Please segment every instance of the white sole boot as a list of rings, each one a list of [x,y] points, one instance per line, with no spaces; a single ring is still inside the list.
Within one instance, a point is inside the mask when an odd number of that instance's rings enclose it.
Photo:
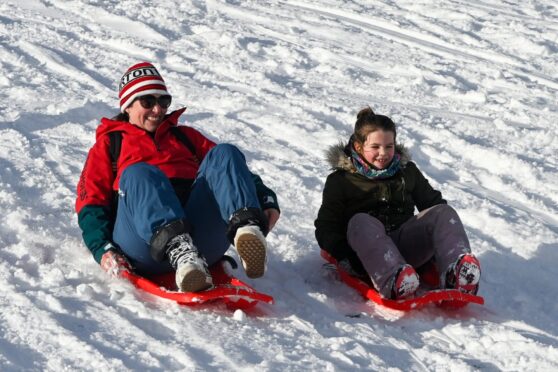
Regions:
[[[204,267],[189,262],[179,266],[176,272],[175,278],[178,289],[183,292],[196,292],[208,289],[213,285],[211,276],[209,275]]]
[[[236,248],[247,276],[250,278],[258,278],[264,275],[266,268],[266,252],[267,246],[265,238],[258,226],[249,225],[238,228],[234,240],[234,244]]]

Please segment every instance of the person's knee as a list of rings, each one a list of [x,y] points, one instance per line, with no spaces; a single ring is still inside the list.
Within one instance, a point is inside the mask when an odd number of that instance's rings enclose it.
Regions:
[[[460,218],[456,210],[450,206],[446,204],[440,204],[432,207],[426,210],[424,210],[417,216],[417,220],[423,221],[429,232],[432,233],[433,231],[441,226],[444,226],[448,223],[452,225],[461,224]]]
[[[141,163],[136,163],[129,166],[124,169],[121,175],[121,180],[144,178],[148,178],[157,177],[161,175],[164,175],[160,169],[154,166],[144,162],[139,162]]]
[[[366,213],[357,213],[349,221],[348,226],[347,233],[362,231],[360,230],[364,229],[370,230],[371,229],[385,232],[385,228],[383,224],[376,218]]]
[[[457,213],[455,209],[454,208],[447,204],[440,204],[433,207],[431,208],[441,217],[457,217]]]
[[[446,204],[438,204],[420,212],[418,216],[420,218],[427,215],[432,216],[436,216],[436,218],[453,215],[457,215],[457,212],[450,205]]]
[[[240,150],[234,145],[227,143],[223,143],[215,146],[211,151],[211,155],[218,157],[229,157],[242,156],[242,154]]]
[[[242,152],[235,146],[231,144],[226,143],[222,144],[218,144],[209,151],[201,165],[201,172],[204,173],[213,169],[219,169],[228,168],[232,164],[246,164],[245,158]]]

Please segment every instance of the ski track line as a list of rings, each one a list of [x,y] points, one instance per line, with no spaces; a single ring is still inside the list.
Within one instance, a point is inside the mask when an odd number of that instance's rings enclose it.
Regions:
[[[508,156],[514,156],[516,167],[522,167],[526,163],[535,161],[531,154],[525,154],[526,160],[522,160],[520,156],[524,153],[520,151],[518,155],[517,150],[512,152],[508,151],[494,150],[493,145],[489,142],[485,143],[468,141],[464,136],[447,129],[444,135],[437,134],[436,131],[425,131],[422,129],[410,128],[406,128],[407,132],[414,133],[412,137],[416,139],[427,138],[431,142],[426,146],[431,146],[436,147],[435,143],[442,148],[448,143],[460,143],[462,146],[449,147],[444,150],[452,155],[452,160],[461,159],[469,161],[473,164],[475,164],[475,168],[488,171],[492,170],[491,166],[484,163],[476,164],[475,161],[477,158],[476,153],[482,152],[498,159]],[[510,164],[505,168],[499,168],[495,175],[501,179],[503,184],[507,184],[503,178],[505,176],[513,178],[514,181],[518,181],[516,174],[516,170]],[[523,187],[531,194],[536,195],[541,195],[536,184],[523,183]],[[421,132],[429,134],[425,136],[421,135]],[[537,168],[536,174],[540,174]],[[469,148],[464,147],[469,146]]]
[[[321,44],[316,44],[312,41],[306,40],[308,45],[305,45],[299,42],[299,36],[292,36],[280,31],[266,27],[265,21],[266,19],[258,15],[243,13],[229,6],[220,6],[219,11],[239,20],[248,19],[255,22],[259,20],[261,24],[254,24],[249,32],[264,35],[272,39],[283,42],[295,47],[298,54],[302,50],[310,49],[314,46],[322,49]],[[332,55],[328,57],[333,61],[337,61],[341,64],[349,64],[369,73],[374,74],[378,72],[367,66],[366,61],[355,56],[345,54],[344,56]],[[331,45],[335,45],[338,49],[342,50],[345,46],[341,43],[334,40],[328,40]],[[321,27],[320,21],[316,21],[312,24]],[[293,77],[294,79],[301,78],[298,75]],[[253,87],[257,88],[255,81]],[[290,27],[294,27],[294,25],[287,25]],[[330,88],[324,85],[323,85],[324,88]],[[314,81],[313,84],[319,83]],[[310,93],[306,92],[307,96]]]
[[[307,46],[299,42],[299,36],[292,36],[270,28],[264,24],[255,24],[252,28],[252,30],[257,31],[261,34],[296,47],[297,51],[310,49],[314,47],[322,48],[322,44],[317,44],[311,40],[306,40]],[[375,74],[378,72],[367,65],[367,61],[356,56],[345,53],[343,56],[335,55],[328,56],[333,62],[337,61],[340,65],[347,64],[351,65],[371,74]],[[241,19],[249,18],[254,20],[254,21],[263,19],[259,16],[246,16],[246,13],[241,13],[235,9],[230,9],[230,7],[222,7],[218,9],[222,12],[227,12],[227,15]],[[345,45],[330,38],[328,41],[330,45],[334,45],[340,50],[344,49]],[[320,21],[316,21],[311,24],[321,27]],[[314,85],[320,83],[317,81],[312,81]],[[325,85],[320,85],[324,88],[331,88]],[[295,79],[301,77],[295,75]],[[310,23],[310,19],[305,21]],[[309,91],[305,94],[309,96]]]
[[[135,36],[140,40],[148,40],[157,44],[164,44],[169,42],[168,38],[151,27],[149,27],[146,23],[134,21],[127,17],[117,15],[109,12],[100,7],[97,7],[80,2],[72,2],[51,0],[50,3],[52,3],[58,8],[74,14],[74,16],[85,18],[94,23],[111,30],[115,30],[121,32],[122,34]]]
[[[342,11],[330,9],[321,8],[296,1],[290,1],[287,5],[315,12],[330,17],[335,17],[358,26],[364,29],[377,33],[394,41],[441,55],[463,61],[457,57],[462,57],[472,60],[480,60],[492,64],[505,64],[511,66],[510,71],[517,75],[538,81],[553,89],[558,90],[558,82],[546,75],[535,72],[527,72],[521,70],[527,67],[519,64],[509,58],[500,57],[483,52],[476,52],[470,49],[466,50],[458,49],[450,45],[443,45],[443,41],[429,41],[425,39],[426,36],[413,32],[405,31],[395,26],[391,26],[384,22],[384,26],[373,24],[362,17]]]
[[[503,15],[507,17],[516,18],[526,21],[528,21],[538,26],[542,23],[548,26],[553,28],[554,30],[558,30],[558,22],[543,18],[537,18],[533,16],[520,14],[509,12],[505,10],[506,8],[502,6],[497,6],[489,4],[484,3],[480,1],[469,0],[466,2],[458,0],[454,0],[454,2],[461,5],[461,7],[470,7],[472,6],[482,10],[486,10],[490,12],[496,12],[499,16]]]
[[[116,52],[138,59],[157,59],[157,53],[169,43],[169,39],[144,23],[136,22],[124,17],[109,13],[102,9],[82,4],[84,10],[58,1],[55,5],[59,11],[48,15],[60,19],[80,17],[89,19],[96,24],[104,25],[105,30],[111,34],[111,38],[107,39],[95,37],[91,38],[91,34],[75,34],[76,40],[83,37],[85,46],[93,43]],[[20,39],[15,39],[13,44],[19,44],[21,49],[25,51],[40,62],[45,64],[54,71],[71,78],[75,81],[86,81],[99,91],[109,95],[113,93],[112,87],[108,87],[97,81],[82,70],[74,69],[67,70],[73,63],[66,63],[61,56],[55,54],[54,48],[35,45]],[[149,49],[150,44],[136,45],[132,40],[146,40],[157,46],[157,52]],[[33,23],[52,28],[52,22],[33,19]],[[19,17],[22,24],[29,24],[29,20],[24,17]],[[63,30],[71,34],[75,29],[70,26]],[[68,12],[70,16],[62,15]]]
[[[20,134],[27,142],[28,146],[29,161],[23,164],[24,168],[23,172],[28,172],[35,175],[34,181],[41,180],[45,182],[49,185],[55,185],[62,186],[70,197],[74,194],[74,189],[75,185],[55,168],[56,163],[56,159],[49,159],[48,152],[45,145],[46,141],[40,136],[33,135],[19,128],[15,125],[11,125],[11,129]],[[40,209],[45,205],[41,197],[46,194],[41,189],[41,194],[35,198],[35,202],[31,203],[31,207]],[[39,167],[39,172],[33,172],[33,166],[32,162],[40,161],[43,166]],[[54,191],[48,188],[47,193]],[[57,207],[51,206],[55,211]],[[32,200],[27,199],[27,203]]]
[[[542,329],[539,329],[524,323],[514,320],[509,320],[506,322],[502,322],[502,326],[507,327],[512,330],[516,330],[527,333],[532,334],[536,336],[543,336],[558,342],[558,336],[549,333]]]
[[[458,120],[481,121],[488,125],[492,125],[496,118],[500,119],[502,115],[500,112],[495,112],[495,117],[485,115],[453,111],[450,109],[459,109],[459,107],[451,106],[444,108],[411,102],[401,101],[394,101],[392,96],[384,97],[371,97],[366,94],[355,93],[351,91],[346,91],[343,97],[352,102],[372,102],[380,105],[393,107],[393,111],[398,113],[401,116],[407,116],[408,112],[411,111],[431,116]],[[525,123],[520,122],[507,119],[501,119],[503,123],[511,127],[516,128],[525,129]],[[539,127],[540,123],[531,123],[530,128],[549,130],[547,127]],[[400,109],[403,107],[410,109],[405,112]],[[551,162],[553,159],[546,159],[545,162]],[[552,111],[547,114],[554,114]],[[558,116],[554,115],[558,119]]]
[[[510,207],[523,212],[528,215],[537,218],[538,221],[549,228],[556,231],[558,228],[558,217],[550,211],[544,211],[536,208],[511,199],[499,192],[491,190],[485,187],[479,188],[477,184],[470,183],[470,184],[450,180],[446,183],[464,192],[474,196],[481,200],[489,199],[501,208],[504,207]],[[526,200],[532,200],[533,196],[527,196],[524,191],[522,194]],[[537,194],[533,192],[534,196],[541,196]]]
[[[82,71],[69,67],[73,65],[65,60],[51,49],[46,49],[45,47],[33,44],[31,42],[20,40],[17,44],[19,45],[19,49],[24,53],[37,60],[40,64],[44,64],[46,68],[42,69],[44,70],[54,72],[66,76],[73,81],[85,82],[100,92],[104,92],[108,95],[111,90],[107,87],[101,84],[91,77]],[[35,65],[35,63],[28,63],[31,65]]]

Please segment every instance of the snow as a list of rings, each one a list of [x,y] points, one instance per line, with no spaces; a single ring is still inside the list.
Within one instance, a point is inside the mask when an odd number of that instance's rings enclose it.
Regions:
[[[250,371],[317,370],[331,371],[354,370],[550,371],[558,369],[558,175],[558,103],[558,7],[554,1],[407,0],[397,1],[335,0],[176,0],[158,1],[136,0],[4,0],[0,1],[0,323],[0,371],[43,370],[237,370]],[[194,310],[139,292],[126,283],[106,277],[83,245],[74,210],[75,186],[100,117],[116,115],[118,80],[127,67],[141,60],[153,61],[162,73],[173,96],[173,108],[188,106],[183,120],[218,142],[232,142],[245,152],[250,168],[278,193],[283,215],[269,238],[269,267],[264,279],[248,280],[240,268],[236,275],[276,299],[275,305],[259,305],[255,310],[235,313],[215,305]],[[350,135],[359,109],[367,105],[398,123],[398,140],[408,147],[422,171],[460,213],[483,269],[480,292],[487,304],[450,312],[435,307],[403,313],[369,304],[323,269],[313,226],[328,169],[323,150]]]

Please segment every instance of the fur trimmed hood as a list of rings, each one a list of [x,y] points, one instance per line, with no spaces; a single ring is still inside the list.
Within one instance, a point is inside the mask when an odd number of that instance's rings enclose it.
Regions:
[[[349,172],[354,173],[356,170],[350,159],[349,151],[348,147],[349,143],[345,144],[345,143],[341,141],[335,145],[330,146],[325,153],[327,162],[331,169],[338,170],[344,170]],[[395,148],[395,152],[401,156],[400,163],[403,168],[411,160],[411,156],[408,150],[404,146],[400,144],[396,144]]]

